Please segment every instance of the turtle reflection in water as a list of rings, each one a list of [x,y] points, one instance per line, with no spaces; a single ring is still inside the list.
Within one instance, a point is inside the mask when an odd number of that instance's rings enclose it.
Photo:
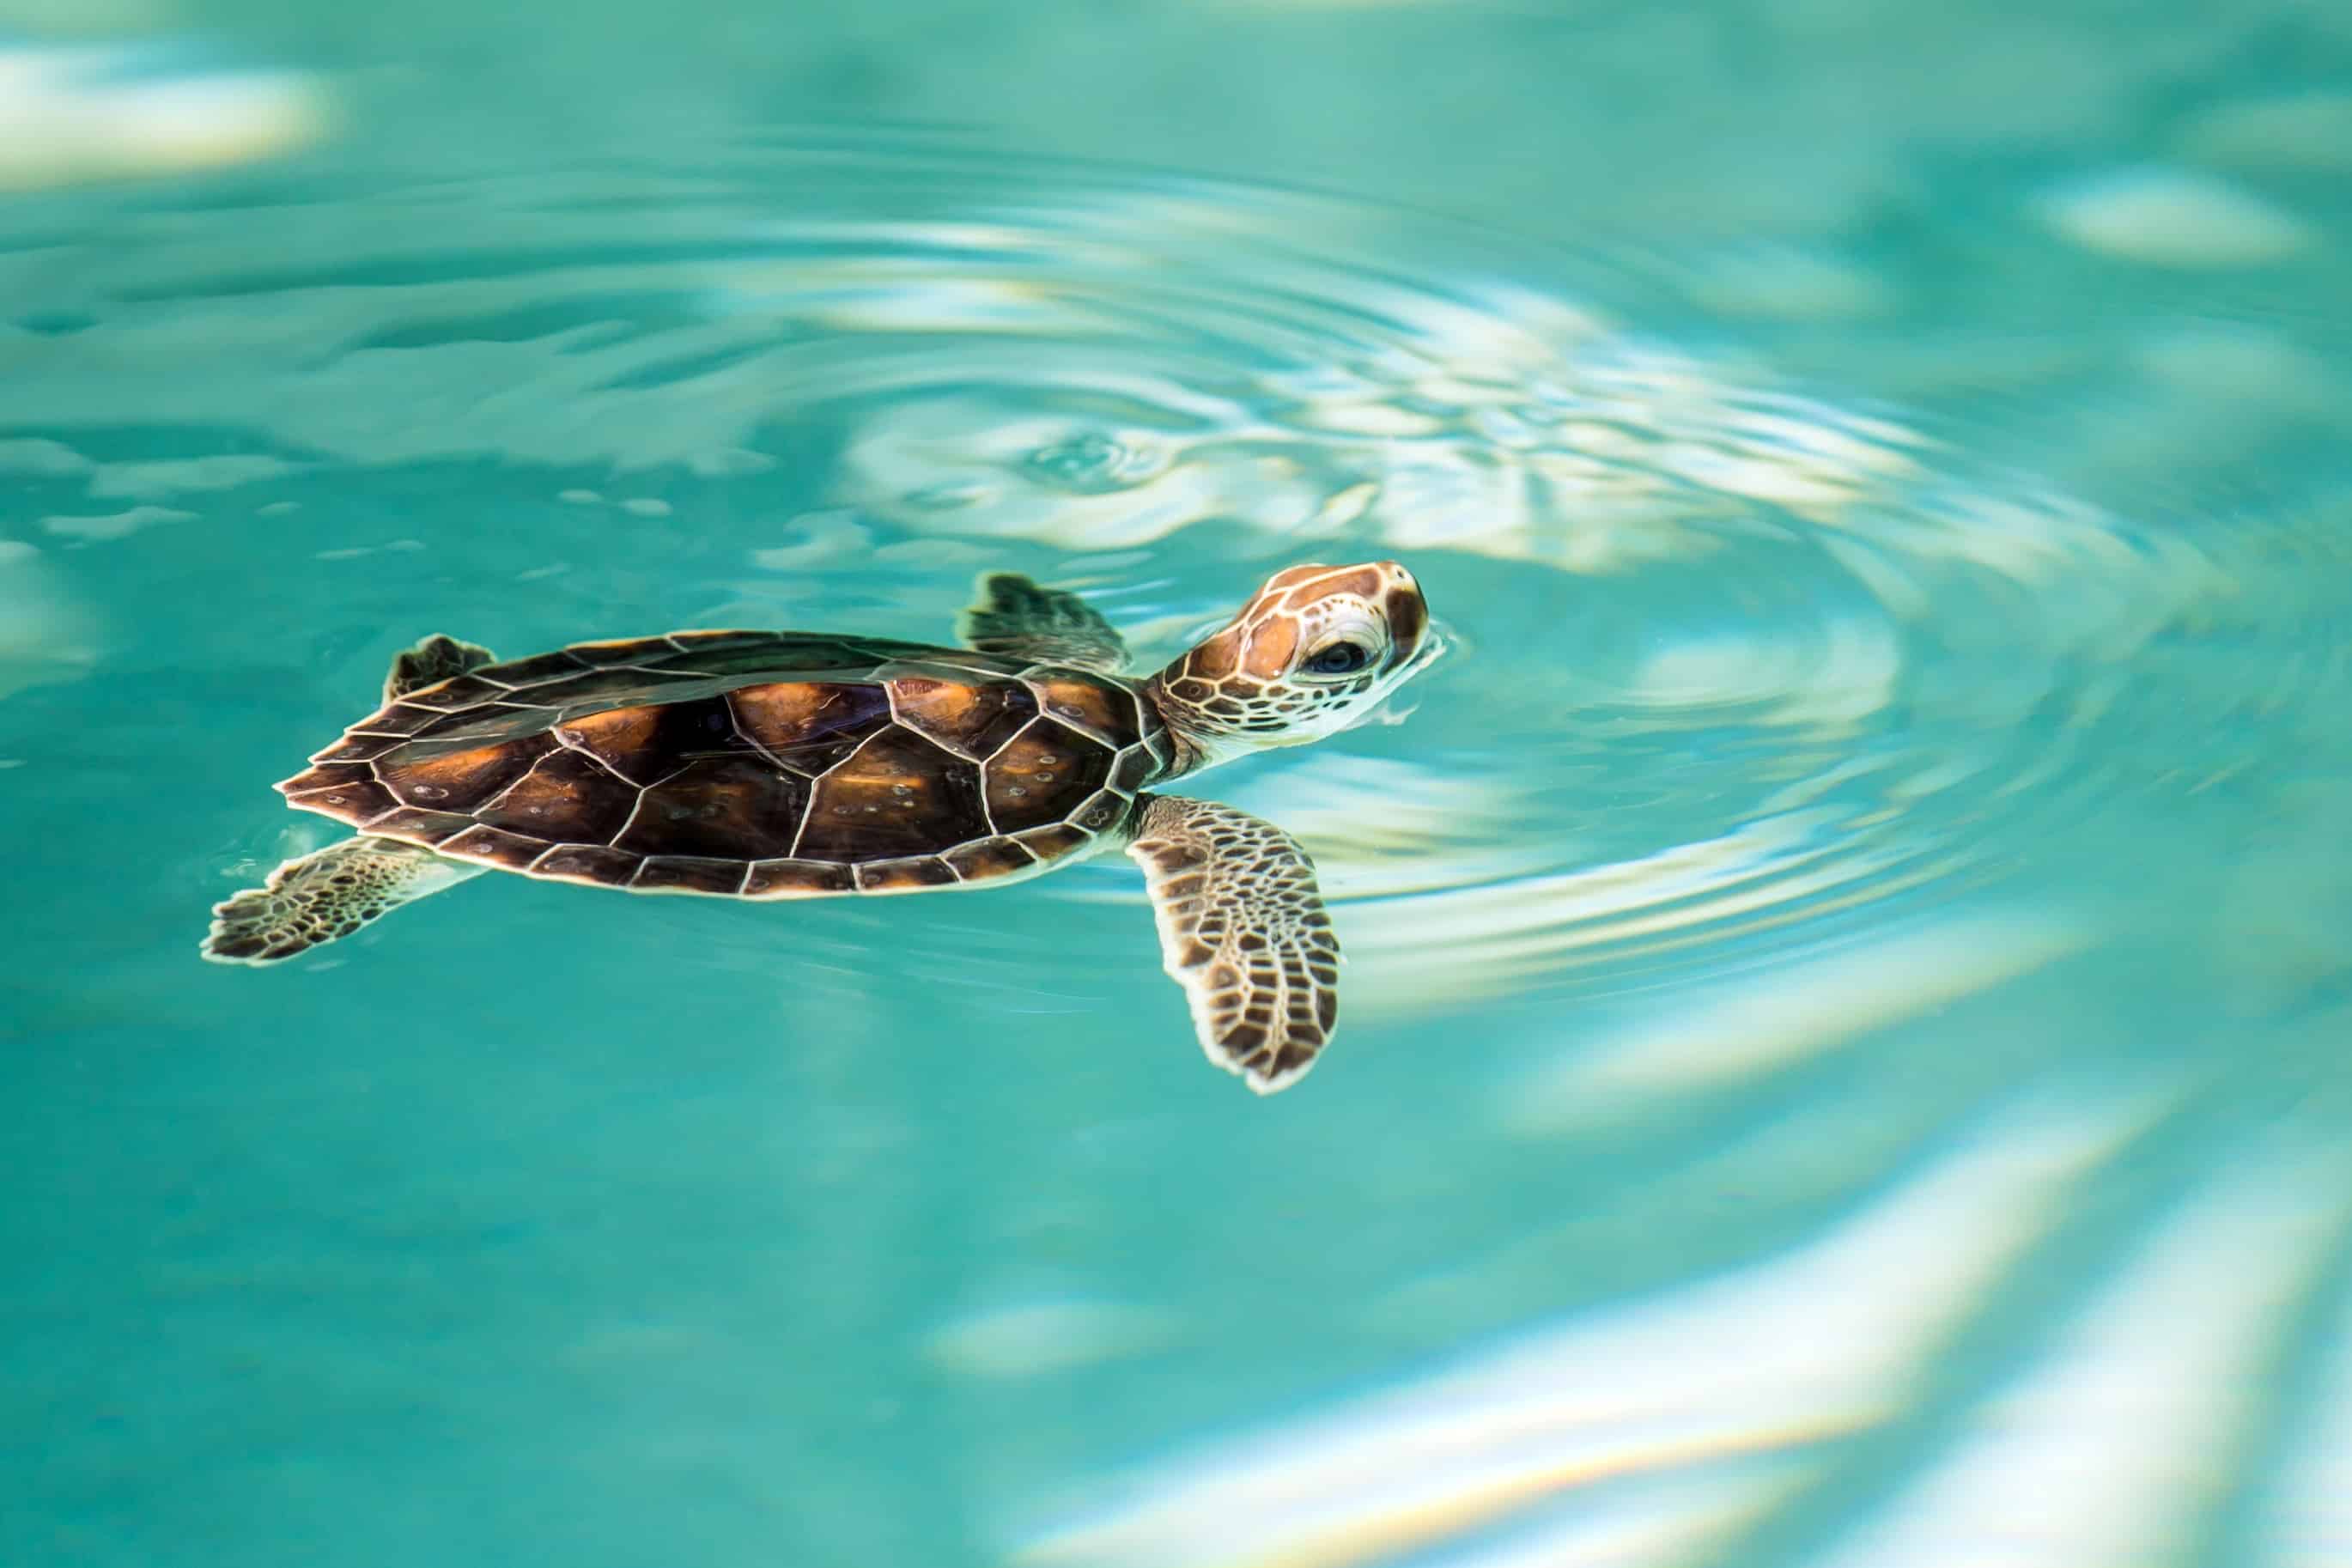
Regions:
[[[798,632],[706,631],[580,645],[509,663],[450,637],[432,636],[394,658],[379,709],[278,787],[292,805],[348,821],[362,834],[279,867],[267,883],[220,903],[202,952],[218,962],[270,963],[349,934],[388,910],[488,868],[598,886],[756,900],[925,891],[1007,882],[1118,847],[1144,868],[1169,973],[1184,987],[1203,1049],[1262,1093],[1284,1088],[1308,1069],[1334,1029],[1339,950],[1306,852],[1281,829],[1224,805],[1150,792],[1155,786],[1258,749],[1311,742],[1359,721],[1440,651],[1417,584],[1401,564],[1300,565],[1276,574],[1232,621],[1156,675],[1126,678],[1120,636],[1082,599],[1007,574],[986,575],[960,627],[964,647]]]

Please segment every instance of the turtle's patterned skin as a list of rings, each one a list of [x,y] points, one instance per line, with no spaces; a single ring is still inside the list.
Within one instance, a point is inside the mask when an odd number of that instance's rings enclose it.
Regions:
[[[1126,679],[1120,637],[1086,600],[1010,574],[988,574],[961,626],[963,647],[795,632],[704,631],[572,646],[509,663],[449,636],[428,637],[394,658],[380,706],[278,787],[293,805],[352,824],[359,835],[280,866],[266,883],[217,904],[202,952],[222,963],[272,964],[356,931],[393,910],[488,869],[631,890],[761,900],[947,889],[1010,881],[1087,855],[1122,848],[1143,870],[1161,938],[1163,967],[1184,989],[1205,1054],[1263,1094],[1295,1083],[1319,1058],[1336,1025],[1339,949],[1306,849],[1276,827],[1227,805],[1152,793],[1152,786],[1263,748],[1311,742],[1355,724],[1439,653],[1417,584],[1402,565],[1296,566],[1275,574],[1231,621],[1154,676]]]
[[[510,663],[489,664],[396,697],[314,756],[312,767],[277,786],[293,805],[456,859],[556,880],[758,900],[908,891],[1025,875],[1080,849],[1126,818],[1137,794],[1169,773],[1175,753],[1164,722],[1131,685],[1095,671],[1001,655],[881,640],[747,631],[694,631],[635,640],[584,643]]]

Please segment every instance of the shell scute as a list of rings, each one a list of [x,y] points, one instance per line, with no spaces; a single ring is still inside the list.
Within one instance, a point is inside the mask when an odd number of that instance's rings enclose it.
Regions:
[[[317,764],[302,773],[280,782],[276,787],[280,793],[290,796],[331,789],[345,784],[375,781],[373,770],[362,762],[344,761]]]
[[[597,640],[569,645],[562,651],[582,665],[602,668],[642,663],[668,656],[678,650],[667,637],[633,638]]]
[[[506,741],[531,734],[546,728],[558,717],[555,709],[502,698],[454,712],[415,739],[454,749],[460,743]]]
[[[749,752],[738,755],[699,757],[641,794],[625,828],[610,839],[614,847],[655,857],[729,859],[740,863],[763,858],[791,847],[809,801],[810,784],[764,759]]]
[[[731,896],[740,891],[749,868],[747,862],[740,858],[676,856],[649,856],[642,862],[629,886],[635,890],[686,892]]]
[[[540,731],[520,739],[453,750],[421,742],[374,762],[375,772],[400,802],[436,810],[470,813],[525,775],[540,759],[556,747],[554,737]]]
[[[926,854],[982,836],[989,830],[979,796],[979,769],[903,728],[893,726],[878,731],[818,782],[795,856],[855,863]]]
[[[392,750],[403,742],[399,737],[352,732],[346,735],[332,744],[311,754],[310,760],[315,763],[354,763],[369,761]]]
[[[289,805],[361,825],[400,809],[401,802],[381,783],[370,776],[320,787],[296,791],[289,787],[302,781],[307,773],[278,786],[287,793]]]
[[[1004,746],[986,766],[987,801],[991,818],[1000,831],[1009,833],[1068,818],[1073,809],[1101,787],[1108,777],[1114,755],[1098,741],[1050,719],[1039,719]]]
[[[564,650],[557,650],[510,662],[488,666],[476,672],[509,687],[526,688],[580,673],[586,666],[585,661]]]
[[[1099,833],[1112,826],[1128,806],[1127,799],[1107,789],[1098,792],[1071,813],[1069,819],[1073,824],[1092,833]]]
[[[1026,871],[1040,864],[1040,858],[1017,840],[999,836],[948,850],[941,858],[966,882],[978,882]]]
[[[968,760],[985,761],[1038,714],[1036,699],[1026,686],[1012,681],[978,682],[971,679],[920,673],[894,675],[886,682],[897,721]]]
[[[528,869],[536,877],[600,885],[628,887],[637,871],[643,858],[604,846],[590,845],[562,845],[547,850]]]
[[[1147,744],[1138,744],[1119,752],[1109,777],[1110,787],[1130,796],[1148,785],[1161,771],[1163,765]]]
[[[465,815],[397,806],[368,820],[367,828],[373,834],[434,847],[477,826],[475,818]]]
[[[399,701],[404,705],[427,708],[445,712],[457,710],[493,701],[510,695],[510,689],[472,675],[461,675],[436,685],[405,693]]]
[[[1126,690],[1100,680],[1070,672],[1048,671],[1030,675],[1027,679],[1045,712],[1065,724],[1082,729],[1116,750],[1133,744],[1142,737],[1135,698]]]
[[[859,891],[871,893],[909,891],[953,884],[960,879],[940,857],[929,856],[867,862],[854,867],[856,886]]]
[[[638,786],[652,784],[676,765],[655,743],[663,721],[660,708],[635,706],[581,715],[555,725],[551,732],[560,743],[587,754],[621,779]]]
[[[697,672],[656,670],[635,665],[576,672],[569,677],[530,686],[506,697],[506,701],[543,707],[600,709],[635,703],[662,703],[676,700],[677,694],[705,680]]]
[[[352,726],[352,732],[407,738],[440,722],[446,716],[434,710],[404,701],[388,704],[368,718]]]
[[[740,894],[747,899],[793,899],[856,891],[856,882],[851,868],[830,862],[783,858],[754,862]]]
[[[608,844],[629,820],[637,794],[582,752],[560,747],[540,758],[531,770],[473,815],[484,824],[559,843]]]
[[[693,640],[703,634],[673,633],[668,640],[678,645],[661,657],[644,659],[646,668],[719,681],[744,676],[827,682],[871,681],[877,666],[911,645],[807,634],[716,634],[726,640],[701,645]]]
[[[548,841],[477,824],[440,842],[435,848],[443,855],[486,863],[520,871],[532,865],[551,847]]]
[[[724,700],[731,711],[733,727],[747,741],[786,767],[814,776],[836,764],[890,722],[889,699],[884,688],[870,682],[786,681],[741,688],[727,694]]]
[[[718,756],[756,757],[754,747],[736,731],[726,700],[714,696],[603,710],[569,717],[552,725],[552,733],[561,743],[587,753],[626,782],[643,787],[656,784],[696,759]]]
[[[1055,823],[1044,826],[1022,831],[1011,836],[1042,860],[1057,858],[1092,844],[1092,835],[1066,823]]]
[[[887,678],[904,673],[924,674],[959,680],[989,683],[1020,676],[1033,668],[1032,662],[1024,658],[962,648],[910,648],[877,673]]]

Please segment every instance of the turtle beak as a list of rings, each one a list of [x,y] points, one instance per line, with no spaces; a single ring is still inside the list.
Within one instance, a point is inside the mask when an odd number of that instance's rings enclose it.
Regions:
[[[1424,626],[1419,643],[1398,671],[1389,693],[1368,712],[1364,721],[1391,726],[1404,723],[1419,709],[1419,700],[1404,701],[1404,684],[1449,651],[1454,640],[1442,625],[1433,621]]]
[[[1420,673],[1453,648],[1458,639],[1447,625],[1433,619],[1424,625],[1419,643],[1400,674],[1400,679],[1408,679]]]

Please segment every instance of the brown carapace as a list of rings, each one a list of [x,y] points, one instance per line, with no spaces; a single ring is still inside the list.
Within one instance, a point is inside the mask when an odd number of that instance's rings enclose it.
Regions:
[[[1294,1082],[1328,1041],[1336,1016],[1337,945],[1305,852],[1278,829],[1224,805],[1149,793],[1154,785],[1252,750],[1316,739],[1361,718],[1438,652],[1418,587],[1401,565],[1296,566],[1276,575],[1233,620],[1155,676],[1129,679],[1118,636],[1084,599],[1003,573],[984,577],[958,647],[797,632],[695,631],[570,647],[511,662],[446,636],[426,638],[394,659],[380,706],[278,787],[292,805],[349,822],[361,835],[280,867],[267,884],[219,904],[203,952],[224,963],[270,963],[348,934],[393,908],[486,869],[639,891],[770,900],[946,889],[1016,879],[1109,848],[1124,848],[1146,869],[1168,969],[1185,987],[1203,1048],[1263,1092]]]

